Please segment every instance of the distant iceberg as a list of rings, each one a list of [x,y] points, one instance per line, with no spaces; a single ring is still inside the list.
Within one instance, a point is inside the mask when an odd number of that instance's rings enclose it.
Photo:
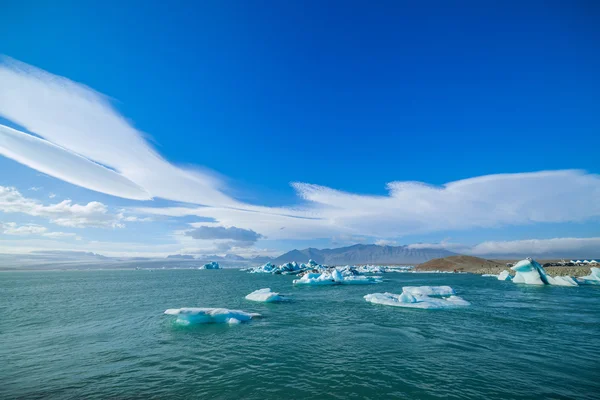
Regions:
[[[600,268],[596,267],[590,267],[591,271],[590,275],[589,275],[575,279],[579,284],[588,285],[600,285]]]
[[[274,302],[280,302],[288,300],[274,291],[273,293],[270,288],[263,288],[265,289],[260,289],[253,292],[244,297],[248,300],[259,302],[265,302],[269,303]]]
[[[201,267],[198,268],[200,269],[220,269],[220,266],[218,262],[213,261],[205,264]]]
[[[378,276],[372,276],[350,275],[344,276],[341,271],[337,269],[333,269],[333,270],[320,273],[306,273],[299,279],[293,281],[293,285],[309,285],[313,286],[328,285],[351,284],[365,284],[380,283],[382,282],[382,278]]]
[[[498,278],[498,275],[494,274],[482,274],[481,277],[493,277]]]
[[[398,307],[416,308],[425,309],[440,309],[461,307],[470,305],[469,302],[456,295],[453,289],[448,286],[421,286],[419,287],[403,287],[402,294],[384,293],[378,293],[368,294],[364,296],[365,300],[372,303]]]
[[[510,269],[513,269],[516,273],[512,281],[515,283],[522,283],[532,285],[544,285],[567,286],[578,286],[578,283],[572,277],[566,276],[559,276],[553,277],[548,275],[545,270],[541,265],[531,258],[529,258],[520,261]]]
[[[253,313],[249,313],[238,310],[231,310],[223,308],[181,308],[179,309],[167,309],[164,314],[178,316],[176,322],[184,325],[197,324],[223,323],[232,324],[237,324],[251,320],[252,318],[259,317],[261,314]]]

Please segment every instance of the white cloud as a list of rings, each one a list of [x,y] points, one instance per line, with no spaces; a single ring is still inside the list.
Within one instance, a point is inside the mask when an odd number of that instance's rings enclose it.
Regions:
[[[0,211],[6,213],[22,213],[33,216],[45,218],[58,225],[69,227],[83,228],[84,227],[119,228],[123,227],[121,220],[122,214],[111,214],[108,210],[107,206],[99,202],[90,202],[85,205],[74,204],[69,200],[65,200],[59,203],[53,204],[46,206],[33,199],[23,197],[22,195],[16,188],[0,186]]]
[[[190,171],[175,166],[164,159],[148,145],[142,134],[114,109],[106,97],[85,86],[12,60],[6,60],[0,67],[0,115],[44,139],[5,127],[0,128],[0,153],[37,170],[83,187],[117,196],[140,200],[156,197],[205,206],[195,207],[138,208],[138,211],[156,215],[179,216],[195,216],[215,219],[213,223],[200,223],[192,226],[234,226],[247,230],[252,230],[273,240],[328,238],[342,235],[369,237],[383,240],[411,234],[551,222],[583,221],[600,216],[600,176],[571,170],[481,176],[434,186],[416,182],[392,182],[388,184],[389,195],[379,196],[361,195],[307,183],[292,184],[303,202],[299,207],[263,207],[241,203],[223,193],[223,183],[206,171]],[[35,212],[65,226],[120,226],[124,217],[110,215],[103,204],[95,202],[80,207],[67,201],[51,206],[35,206]]]
[[[30,187],[29,190],[32,191],[38,191],[44,189],[41,187]]]
[[[47,232],[49,233],[44,233],[43,236],[53,238],[64,238],[69,237],[78,238],[78,235],[74,234],[76,233],[60,232]]]
[[[49,232],[47,228],[43,226],[35,224],[29,224],[19,225],[14,222],[5,222],[0,224],[0,233],[7,235],[23,236],[40,235],[45,237],[54,238],[65,238],[70,237],[82,239],[74,233],[61,232],[57,231],[53,232]]]
[[[28,224],[19,226],[14,222],[8,222],[4,223],[0,223],[0,228],[2,229],[2,233],[6,235],[16,235],[20,236],[33,235],[38,235],[42,234],[47,231],[47,228],[39,225],[32,224]]]
[[[398,244],[398,242],[394,240],[392,240],[380,239],[376,241],[375,244],[381,246],[397,246]]]
[[[535,239],[511,241],[487,241],[474,246],[468,250],[468,253],[474,255],[512,255],[535,256],[578,257],[598,257],[600,254],[600,237],[594,237],[590,238],[563,238],[541,239]]]
[[[509,241],[486,241],[478,244],[470,245],[445,241],[438,243],[422,243],[410,244],[406,247],[416,249],[443,249],[462,254],[485,257],[511,257],[524,258],[529,256],[550,258],[555,257],[598,257],[600,254],[600,237],[593,237],[591,238],[562,238],[540,239],[529,239]]]
[[[48,197],[51,199],[55,198],[56,196],[57,195],[53,193],[49,193]]]
[[[45,139],[40,139],[5,127],[0,133],[0,153],[19,162],[44,173],[83,187],[112,195],[139,200],[156,196],[172,200],[211,205],[235,205],[235,202],[221,192],[222,183],[206,171],[194,171],[181,169],[167,162],[148,145],[141,134],[113,108],[106,97],[85,86],[16,61],[6,58],[0,66],[0,115]]]
[[[554,222],[582,221],[600,216],[600,176],[575,170],[563,170],[515,174],[491,175],[451,182],[439,187],[435,187],[413,182],[394,182],[389,184],[390,194],[386,196],[373,196],[352,194],[320,186],[304,184],[293,184],[306,203],[300,208],[275,208],[248,206],[246,210],[211,207],[136,208],[136,212],[172,216],[182,216],[191,215],[214,218],[213,226],[223,225],[251,229],[272,239],[304,239],[332,237],[338,235],[356,235],[384,239],[422,233]]]

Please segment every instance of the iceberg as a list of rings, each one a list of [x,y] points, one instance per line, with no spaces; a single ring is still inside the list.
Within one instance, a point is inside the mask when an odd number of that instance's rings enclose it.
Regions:
[[[198,269],[220,269],[219,263],[213,261],[205,264],[201,267]]]
[[[505,270],[498,274],[497,279],[500,280],[504,281],[511,280],[512,278],[508,270]]]
[[[553,277],[548,275],[545,270],[541,265],[531,258],[529,258],[520,261],[511,268],[511,269],[517,272],[512,280],[515,283],[522,283],[532,285],[544,285],[567,286],[578,286],[578,283],[573,278],[566,276],[559,276]]]
[[[453,288],[449,286],[408,286],[403,288],[403,292],[409,293],[414,296],[451,296],[456,294]]]
[[[590,267],[591,271],[590,275],[584,276],[576,279],[577,283],[587,285],[600,285],[600,268],[596,267]]]
[[[419,287],[403,287],[402,294],[384,293],[365,294],[364,299],[368,302],[390,306],[425,309],[441,309],[459,307],[471,305],[469,302],[456,295],[453,289],[448,286],[423,286]]]
[[[383,279],[379,276],[367,276],[353,275],[345,276],[337,269],[332,269],[332,270],[319,273],[310,272],[305,274],[299,279],[293,281],[293,285],[313,285],[311,286],[328,285],[353,284],[364,284],[381,283]]]
[[[268,302],[266,303],[286,301],[287,299],[275,292],[272,292],[270,288],[264,288],[255,291],[244,297],[248,300],[259,302]]]
[[[260,314],[254,313],[249,313],[238,310],[231,310],[223,308],[180,308],[178,309],[167,309],[163,314],[170,315],[174,315],[178,317],[176,322],[184,325],[197,324],[222,323],[233,324],[237,324],[248,321],[256,317],[260,317]]]
[[[493,277],[498,278],[498,275],[494,274],[482,274],[481,277]]]

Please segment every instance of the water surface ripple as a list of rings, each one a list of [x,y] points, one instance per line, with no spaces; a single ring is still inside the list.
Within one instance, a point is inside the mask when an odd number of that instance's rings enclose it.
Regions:
[[[113,398],[310,399],[357,399],[404,398],[427,399],[531,399],[536,398],[575,399],[600,399],[600,287],[527,287],[471,275],[387,274],[384,284],[365,286],[311,287],[294,288],[288,276],[252,275],[237,271],[158,270],[142,271],[5,272],[0,274],[0,398],[47,399]],[[454,310],[419,310],[387,307],[364,302],[363,294],[387,291],[399,293],[404,285],[450,285],[473,306]],[[217,325],[186,327],[173,325],[173,319],[162,314],[165,309],[184,307],[231,307],[263,314],[264,318],[236,326]],[[291,303],[263,304],[244,300],[245,295],[264,286],[293,297]]]

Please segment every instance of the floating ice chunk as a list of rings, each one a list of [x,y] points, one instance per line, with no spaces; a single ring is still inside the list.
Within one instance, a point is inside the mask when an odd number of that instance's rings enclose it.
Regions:
[[[590,275],[578,278],[577,279],[576,281],[580,284],[591,285],[600,285],[600,268],[596,267],[590,267],[591,271]]]
[[[521,283],[533,285],[541,285],[548,284],[546,277],[547,275],[545,271],[535,260],[530,258],[520,261],[510,268],[516,272],[515,276],[512,281],[515,283]]]
[[[507,280],[511,280],[512,278],[508,270],[505,270],[501,272],[497,277],[498,280],[506,281]]]
[[[215,262],[213,261],[205,264],[201,267],[198,269],[220,269],[218,262]]]
[[[494,274],[482,274],[481,277],[493,277],[498,278],[498,275]]]
[[[439,309],[466,306],[470,305],[469,302],[454,294],[454,290],[448,286],[434,287],[425,287],[404,287],[402,294],[382,293],[378,293],[368,294],[364,296],[365,300],[372,303],[398,307],[402,307],[426,309]],[[439,297],[433,297],[422,293],[434,293],[434,295]],[[430,290],[424,289],[422,288],[429,288]]]
[[[278,293],[272,292],[270,288],[263,288],[265,289],[260,289],[253,292],[244,297],[248,300],[260,302],[268,302],[266,303],[286,301],[286,299]]]
[[[261,314],[253,313],[249,313],[238,310],[231,310],[223,308],[182,308],[178,309],[167,309],[163,314],[171,315],[175,315],[178,317],[176,321],[178,323],[187,325],[192,324],[225,323],[232,324],[236,324],[250,320],[255,317],[259,317]]]
[[[449,286],[418,286],[420,287],[412,286],[403,287],[403,292],[411,294],[414,296],[448,296],[455,295],[455,291]]]
[[[571,277],[569,276],[554,276],[556,277],[547,276],[547,277],[549,284],[557,286],[578,286],[577,282]]]
[[[541,265],[531,258],[529,258],[520,261],[510,269],[516,271],[516,276],[511,280],[515,283],[522,283],[534,285],[542,285],[546,284],[560,286],[578,286],[577,282],[572,278],[567,276],[559,276],[553,277],[549,276]]]

